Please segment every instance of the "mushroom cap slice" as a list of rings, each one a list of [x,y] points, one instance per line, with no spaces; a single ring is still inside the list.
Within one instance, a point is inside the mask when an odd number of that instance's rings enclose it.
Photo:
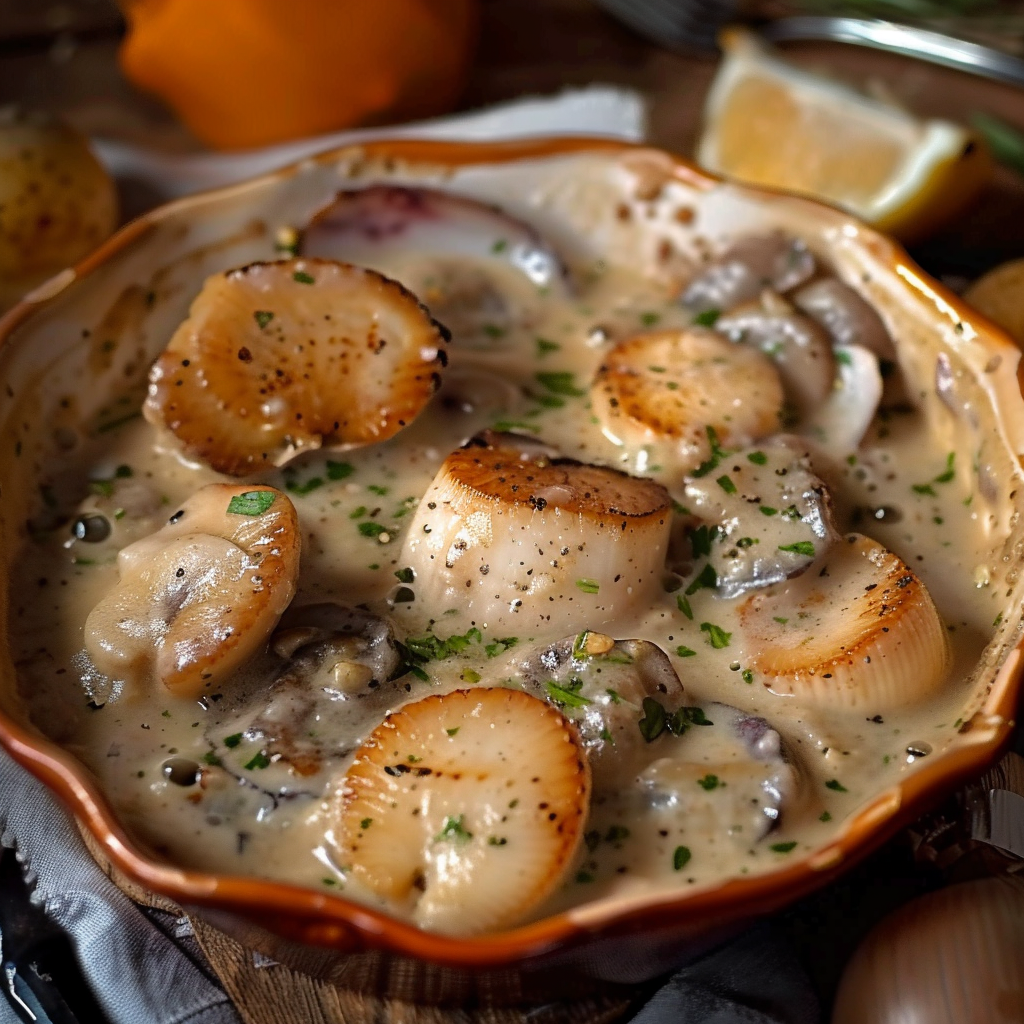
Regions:
[[[363,744],[335,796],[337,857],[353,878],[379,897],[405,910],[420,927],[448,934],[467,935],[503,928],[523,920],[554,890],[572,862],[580,842],[589,805],[590,771],[575,729],[554,707],[517,689],[481,688],[425,697],[388,716]]]
[[[257,651],[267,639],[296,592],[301,540],[295,508],[285,494],[266,485],[248,489],[236,485],[212,484],[197,492],[155,533],[124,548],[118,556],[119,582],[91,611],[85,625],[85,648],[98,669],[111,677],[139,685],[161,684],[177,697],[196,698],[218,686]]]
[[[440,371],[446,364],[447,332],[403,286],[373,271],[334,261],[302,259],[253,264],[208,278],[185,319],[151,369],[149,392],[142,411],[150,422],[171,432],[187,456],[231,476],[245,476],[286,462],[300,452],[317,448],[362,446],[388,439],[413,420],[440,385]]]

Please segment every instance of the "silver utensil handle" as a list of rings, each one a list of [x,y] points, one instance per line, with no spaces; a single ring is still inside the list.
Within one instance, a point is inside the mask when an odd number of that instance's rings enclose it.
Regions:
[[[818,16],[796,16],[771,22],[758,29],[761,35],[772,42],[825,40],[864,46],[905,55],[1024,88],[1024,60],[981,45],[932,31],[879,20]]]

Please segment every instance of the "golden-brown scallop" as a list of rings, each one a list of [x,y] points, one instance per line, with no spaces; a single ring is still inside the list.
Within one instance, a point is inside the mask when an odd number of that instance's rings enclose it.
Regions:
[[[609,352],[591,387],[591,399],[605,435],[634,454],[637,471],[644,472],[659,464],[672,476],[693,471],[711,456],[714,437],[726,448],[743,447],[780,429],[784,398],[779,376],[771,360],[751,346],[733,344],[711,331],[694,328],[637,335],[620,343]]]
[[[189,313],[152,367],[144,414],[151,423],[172,432],[187,458],[200,461],[227,475],[243,476],[282,464],[300,452],[323,447],[353,447],[386,440],[413,420],[438,388],[448,334],[404,286],[373,271],[334,261],[296,259],[255,264],[209,277]]]
[[[671,524],[671,497],[660,484],[606,468],[556,457],[536,441],[516,435],[485,433],[448,457],[419,504],[403,548],[402,562],[413,570],[416,599],[410,614],[428,613],[433,617],[454,606],[483,628],[520,632],[573,630],[612,621],[633,610],[645,608],[660,589]]]
[[[118,557],[119,582],[88,616],[85,626],[85,648],[96,667],[110,677],[140,686],[160,684],[176,696],[194,698],[212,690],[259,650],[268,638],[294,595],[298,576],[301,539],[294,505],[281,491],[265,486],[249,489],[236,485],[212,484],[195,493],[159,531],[122,549]]]
[[[482,687],[426,697],[390,714],[362,745],[335,798],[337,858],[352,878],[394,906],[404,908],[417,925],[446,934],[469,935],[514,925],[531,913],[556,887],[571,864],[581,840],[589,804],[590,771],[575,729],[552,705],[518,690]]]
[[[820,559],[820,568],[756,593],[739,610],[753,654],[749,666],[770,691],[822,707],[854,709],[876,712],[908,704],[931,694],[942,684],[950,660],[943,624],[924,584],[898,556],[864,535],[849,534]]]

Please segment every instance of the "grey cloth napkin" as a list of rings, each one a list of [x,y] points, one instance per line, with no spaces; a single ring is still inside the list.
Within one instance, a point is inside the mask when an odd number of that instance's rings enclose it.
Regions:
[[[0,840],[4,846],[15,848],[34,888],[34,900],[70,935],[84,976],[111,1024],[241,1024],[241,1020],[208,968],[185,920],[178,922],[166,915],[143,910],[126,897],[98,868],[87,851],[72,820],[44,786],[0,750]],[[18,1019],[7,1000],[0,996],[0,1024],[18,1024]]]

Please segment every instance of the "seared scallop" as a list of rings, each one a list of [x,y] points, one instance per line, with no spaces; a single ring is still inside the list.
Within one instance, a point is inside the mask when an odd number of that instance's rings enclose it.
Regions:
[[[600,624],[647,605],[659,590],[671,524],[671,498],[661,485],[606,468],[556,457],[532,439],[488,432],[449,456],[422,498],[406,538],[401,561],[414,571],[415,615],[418,609],[434,617],[448,608],[458,608],[481,628],[515,632],[541,630],[558,634],[590,624]]]
[[[658,464],[674,475],[692,472],[710,457],[716,440],[726,447],[741,447],[779,430],[783,407],[783,389],[771,359],[751,347],[732,344],[710,331],[696,328],[637,335],[613,347],[595,378],[591,391],[593,407],[607,437],[631,451],[639,472]]]
[[[193,494],[159,531],[122,549],[118,556],[119,582],[90,613],[85,624],[85,648],[96,667],[108,676],[139,686],[162,686],[178,697],[196,698],[220,685],[265,644],[296,591],[301,541],[295,509],[285,494],[273,488],[212,484]]]
[[[515,925],[531,913],[557,886],[574,859],[589,808],[590,773],[574,727],[552,706],[516,689],[482,688],[425,697],[388,716],[361,747],[334,798],[332,837],[338,861],[352,878],[426,929],[454,935],[468,935]]]
[[[323,447],[353,447],[387,440],[413,420],[439,386],[448,334],[402,285],[373,271],[334,261],[307,259],[254,264],[208,278],[191,310],[151,369],[149,391],[143,410],[148,421],[174,435],[185,456],[231,476],[243,476],[284,463],[300,452]]]
[[[899,557],[868,537],[850,533],[820,561],[820,569],[754,594],[740,609],[741,620],[755,654],[749,663],[753,672],[772,692],[824,707],[880,711],[912,703],[934,693],[941,686],[950,661],[943,623],[924,584]]]

